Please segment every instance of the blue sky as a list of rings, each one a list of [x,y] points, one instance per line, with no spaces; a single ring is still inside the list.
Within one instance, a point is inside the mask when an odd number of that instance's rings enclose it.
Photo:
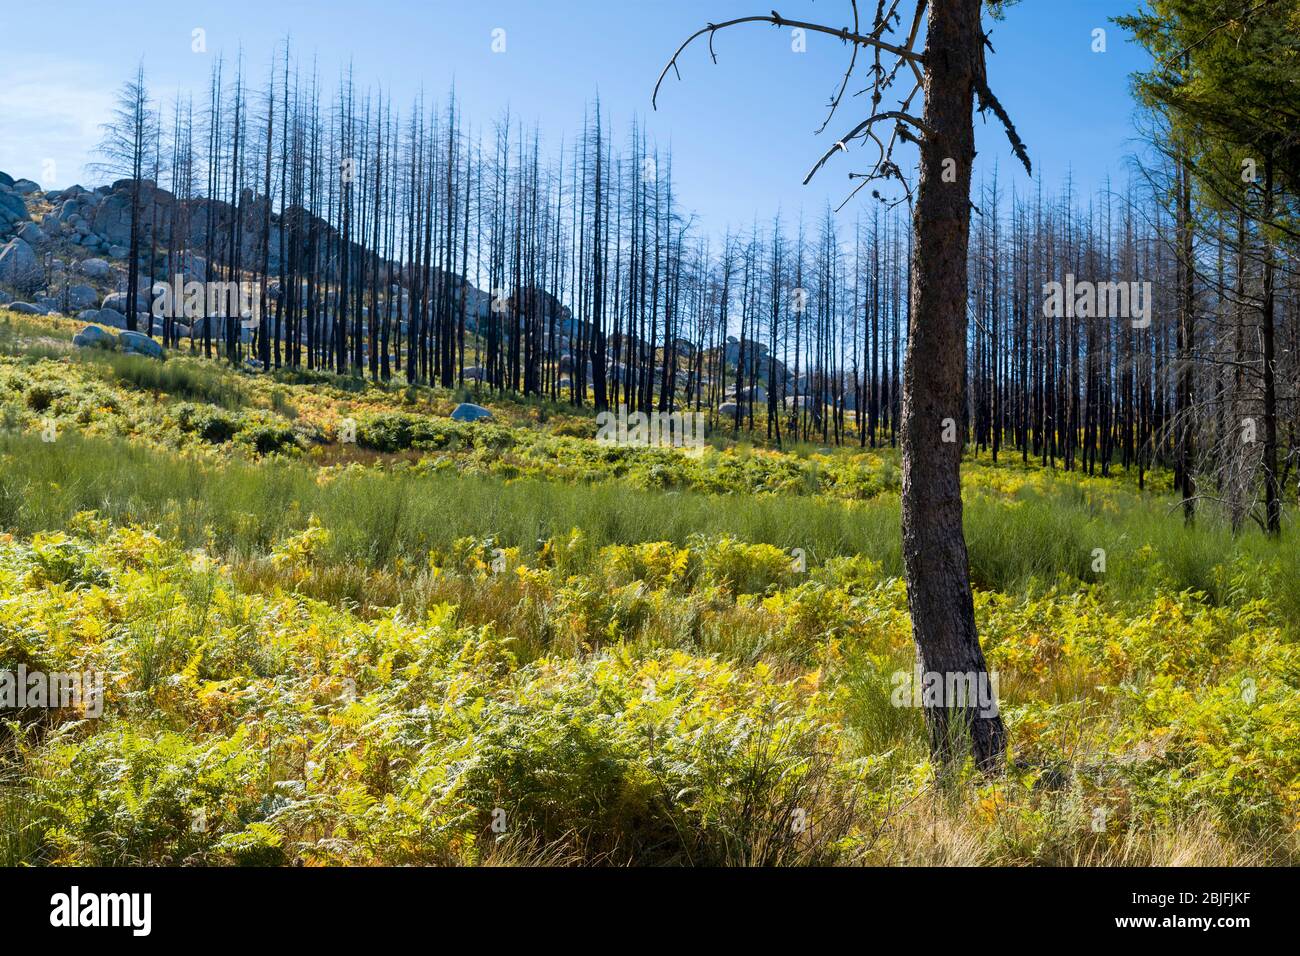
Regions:
[[[669,78],[654,114],[649,103],[654,80],[679,42],[707,21],[769,11],[773,0],[437,0],[358,3],[323,0],[224,0],[218,3],[133,0],[128,6],[71,0],[58,4],[58,29],[51,28],[51,10],[36,4],[9,4],[0,63],[0,169],[50,187],[98,181],[85,169],[116,90],[142,56],[152,90],[165,100],[184,90],[202,101],[212,60],[221,52],[229,60],[241,50],[260,86],[274,50],[288,32],[305,64],[315,56],[328,79],[352,63],[358,83],[382,86],[405,104],[422,88],[441,99],[454,81],[471,122],[487,126],[508,107],[556,145],[579,129],[585,104],[598,94],[620,137],[634,114],[643,115],[660,146],[672,146],[675,179],[683,207],[697,213],[710,230],[768,221],[773,214],[818,216],[827,200],[838,203],[851,187],[845,175],[869,162],[865,148],[835,157],[809,187],[799,185],[811,163],[860,117],[849,99],[825,133],[813,136],[847,61],[847,51],[833,38],[809,35],[805,54],[792,52],[789,32],[762,25],[740,27],[717,34],[718,66],[711,65],[703,42],[692,48],[682,60],[682,82]],[[1133,8],[1138,0],[1021,0],[993,30],[990,82],[1011,114],[1050,190],[1071,170],[1079,189],[1100,189],[1109,173],[1119,184],[1125,177],[1124,157],[1136,148],[1128,77],[1146,59],[1108,19]],[[991,123],[978,130],[981,167],[1001,166],[1003,181],[1029,187],[1000,129]],[[839,24],[847,19],[848,0],[788,0],[775,7],[786,16]],[[1107,52],[1091,51],[1095,28],[1107,29]],[[505,29],[506,52],[492,53],[492,31]],[[207,53],[192,52],[192,35],[205,30]]]

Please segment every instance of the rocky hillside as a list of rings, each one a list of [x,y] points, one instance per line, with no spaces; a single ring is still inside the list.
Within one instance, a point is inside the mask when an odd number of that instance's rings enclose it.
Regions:
[[[125,300],[130,219],[130,185],[125,182],[90,190],[78,185],[62,190],[43,191],[38,184],[0,172],[0,303],[19,313],[72,315],[117,328],[125,328]],[[160,212],[157,222],[170,223],[176,202],[168,193],[145,183],[145,196]],[[187,255],[181,267],[188,278],[205,279],[206,264],[200,256]],[[140,284],[146,294],[151,282],[147,274]]]
[[[0,172],[0,304],[22,314],[72,316],[87,324],[78,342],[87,345],[110,344],[114,336],[92,326],[127,330],[127,286],[132,180],[122,180],[90,190],[77,184],[62,190],[42,190],[37,183]],[[228,202],[203,198],[181,200],[148,180],[139,184],[142,213],[142,266],[137,297],[137,327],[147,333],[139,338],[117,336],[119,346],[158,355],[155,345],[143,341],[157,325],[149,322],[148,306],[154,281],[169,281],[177,270],[189,281],[207,281],[209,269],[206,259],[195,251],[209,248],[208,228],[216,230],[215,247],[222,257],[236,211]],[[548,291],[529,289],[507,304],[555,318],[561,351],[560,370],[566,377],[574,372],[573,346],[586,339],[585,324]],[[794,381],[780,360],[770,361],[766,343],[746,340],[743,355],[754,368],[755,387],[737,394],[733,384],[719,410],[724,416],[766,402],[771,368],[791,387]],[[267,201],[247,191],[240,204],[243,211],[240,258],[245,263],[262,262],[261,236]],[[467,296],[467,330],[477,332],[491,305],[491,295],[456,276]],[[272,211],[268,255],[270,273],[278,272],[282,215]],[[612,336],[609,343],[624,354],[643,347],[635,336]],[[735,336],[727,339],[725,361],[733,369],[743,354]],[[627,368],[611,355],[607,377],[621,383]],[[179,337],[200,337],[203,322],[212,318],[178,328]],[[321,236],[339,236],[324,220],[307,218]],[[403,293],[398,308],[403,334],[410,295]],[[688,357],[696,346],[684,338],[678,342],[679,353]],[[165,251],[181,244],[189,251],[169,259]],[[476,366],[465,369],[466,378],[479,379],[484,371]],[[409,282],[409,270],[394,269],[403,287]],[[279,282],[268,283],[268,296],[278,298]],[[354,261],[371,254],[352,244]],[[291,210],[289,215],[310,216],[304,210]],[[806,376],[799,384],[801,391],[809,390]],[[147,250],[156,249],[151,269]],[[244,341],[251,341],[251,331],[243,330]],[[509,337],[509,322],[500,332]]]
[[[126,301],[133,180],[124,180],[90,190],[78,185],[61,190],[43,190],[39,184],[0,172],[0,304],[22,314],[67,316],[116,329],[126,329]],[[208,248],[208,231],[213,229],[217,251],[224,257],[236,210],[227,202],[202,198],[184,200],[146,180],[140,183],[142,266],[137,297],[138,325],[147,329],[147,307],[154,281],[170,281],[177,271],[188,281],[207,281],[209,269],[205,257],[195,251]],[[242,212],[240,260],[246,263],[262,262],[261,235],[266,209],[265,198],[247,192],[240,203]],[[272,211],[268,251],[269,272],[278,272],[282,215]],[[466,284],[471,325],[488,312],[490,300],[488,293]],[[296,209],[318,236],[338,241],[338,232],[326,222]],[[353,243],[351,258],[356,263],[371,254]],[[183,244],[190,252],[169,258],[164,251]],[[279,294],[278,283],[271,281],[267,292],[274,300]],[[147,252],[157,250],[151,266]]]

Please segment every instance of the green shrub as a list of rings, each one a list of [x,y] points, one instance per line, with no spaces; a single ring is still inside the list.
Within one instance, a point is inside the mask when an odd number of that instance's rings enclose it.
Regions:
[[[33,383],[27,390],[24,399],[28,408],[37,413],[41,413],[49,410],[56,400],[66,394],[66,389],[60,386],[42,382]]]
[[[171,413],[182,431],[195,434],[210,443],[219,444],[229,441],[239,430],[242,423],[238,417],[214,408],[186,403],[180,403]]]
[[[358,423],[357,441],[360,446],[384,452],[395,452],[413,448],[424,449],[442,449],[458,443],[460,435],[458,423],[443,421],[412,413],[400,412],[387,412],[367,418]]]
[[[68,538],[61,532],[50,533],[33,537],[29,558],[31,565],[29,580],[33,586],[62,585],[73,587],[105,584],[108,579],[107,573],[98,565],[92,550],[83,541]]]
[[[302,450],[297,431],[291,425],[274,422],[262,421],[244,425],[235,437],[239,443],[250,448],[259,456],[266,456],[276,454],[288,454]]]

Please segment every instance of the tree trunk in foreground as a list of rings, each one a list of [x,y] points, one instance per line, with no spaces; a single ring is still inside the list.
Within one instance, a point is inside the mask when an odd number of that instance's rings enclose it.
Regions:
[[[983,68],[980,0],[931,0],[925,58],[925,122],[931,131],[924,139],[915,212],[911,307],[902,407],[902,531],[909,608],[921,670],[946,682],[954,673],[987,682],[986,666],[976,631],[963,526],[959,469],[962,431],[962,380],[966,349],[967,250],[969,233],[971,165],[975,154],[972,114],[975,84]],[[981,770],[998,770],[1005,754],[1006,734],[1001,718],[962,699],[925,707],[932,752],[940,763],[947,763],[964,752],[963,737],[969,737],[971,751]]]

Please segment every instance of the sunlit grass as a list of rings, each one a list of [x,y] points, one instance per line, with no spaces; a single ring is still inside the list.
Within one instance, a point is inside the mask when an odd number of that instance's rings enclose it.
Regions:
[[[1208,508],[1186,527],[1160,474],[1140,493],[1131,474],[1103,480],[974,455],[964,466],[965,522],[978,626],[1011,735],[1006,775],[934,774],[920,710],[895,705],[896,676],[914,665],[901,558],[897,452],[800,446],[786,453],[720,440],[698,457],[612,449],[584,439],[591,420],[535,400],[490,399],[499,420],[486,427],[447,424],[453,402],[487,396],[302,371],[252,375],[180,354],[164,362],[68,349],[64,327],[0,321],[0,660],[106,669],[115,678],[103,720],[21,716],[0,735],[0,863],[777,863],[1139,865],[1286,863],[1295,861],[1295,645],[1300,619],[1300,571],[1293,525],[1276,541],[1250,529],[1237,536]],[[494,838],[488,815],[506,802],[520,828]],[[337,441],[342,416],[359,420],[359,447]],[[188,815],[201,805],[215,820],[210,833],[194,833]],[[813,815],[812,831],[791,830],[795,811]],[[57,421],[57,439],[42,441],[40,423]]]

